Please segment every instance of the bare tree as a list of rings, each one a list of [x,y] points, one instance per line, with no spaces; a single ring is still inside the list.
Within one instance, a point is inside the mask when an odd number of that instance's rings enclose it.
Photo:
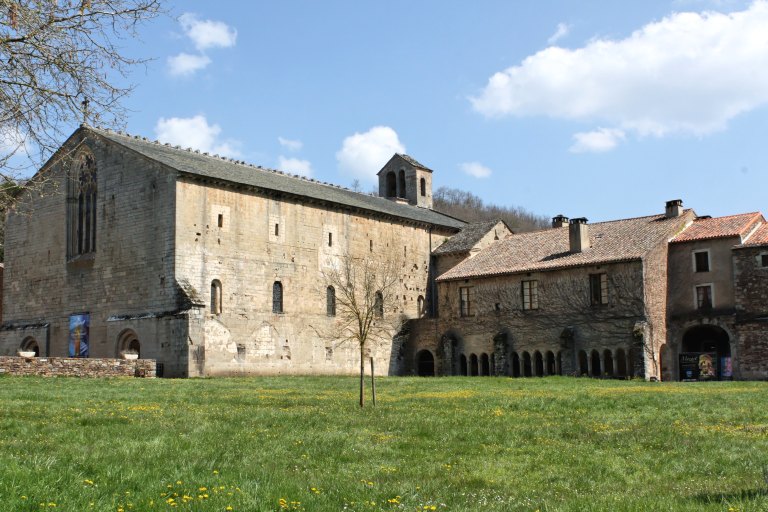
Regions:
[[[334,318],[328,327],[313,328],[319,335],[335,345],[351,344],[359,350],[360,366],[359,406],[364,407],[365,357],[374,353],[377,347],[387,343],[391,343],[393,335],[401,329],[405,318],[398,310],[399,304],[397,294],[400,274],[403,264],[394,254],[356,257],[346,252],[340,255],[331,257],[322,271],[324,286],[332,287],[333,299],[333,310],[328,313]],[[398,245],[388,244],[391,248]]]
[[[104,126],[120,126],[127,112],[121,102],[133,88],[123,83],[131,69],[146,60],[127,56],[120,44],[121,40],[136,36],[137,26],[161,14],[160,0],[90,0],[72,1],[0,0],[0,170],[0,181],[15,182],[26,171],[39,166],[52,155],[72,126],[85,121]]]

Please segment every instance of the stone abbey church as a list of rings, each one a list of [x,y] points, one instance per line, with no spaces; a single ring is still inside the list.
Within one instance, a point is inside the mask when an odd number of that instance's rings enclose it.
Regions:
[[[7,217],[0,355],[14,355],[20,350],[40,356],[107,358],[137,357],[157,360],[158,375],[169,377],[265,374],[351,374],[359,370],[359,352],[355,346],[339,345],[318,334],[335,322],[335,290],[323,281],[328,263],[346,256],[380,262],[403,260],[393,302],[381,314],[407,317],[404,329],[391,333],[391,342],[372,350],[378,373],[393,375],[581,375],[622,378],[637,377],[667,380],[768,379],[768,224],[759,212],[717,218],[701,217],[675,199],[659,213],[645,217],[590,224],[587,219],[556,216],[550,229],[518,234],[503,222],[468,224],[432,209],[432,171],[407,155],[394,155],[379,172],[379,195],[374,196],[221,157],[83,125],[36,176],[38,184]]]

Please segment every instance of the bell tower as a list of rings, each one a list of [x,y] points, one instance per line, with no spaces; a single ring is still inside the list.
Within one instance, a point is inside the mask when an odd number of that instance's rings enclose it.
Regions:
[[[420,207],[431,209],[433,204],[432,195],[432,170],[423,165],[408,155],[402,154],[395,154],[378,173],[379,181],[379,196]]]

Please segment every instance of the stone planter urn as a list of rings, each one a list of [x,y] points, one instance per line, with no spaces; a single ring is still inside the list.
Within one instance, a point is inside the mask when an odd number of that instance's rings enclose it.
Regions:
[[[131,353],[123,352],[122,354],[122,358],[126,360],[137,360],[139,355],[136,353]]]
[[[33,351],[18,351],[18,355],[19,357],[28,358],[34,358],[35,356],[35,352]]]

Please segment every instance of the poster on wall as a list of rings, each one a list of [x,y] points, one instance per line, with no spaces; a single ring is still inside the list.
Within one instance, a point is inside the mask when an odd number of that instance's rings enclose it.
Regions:
[[[680,372],[681,380],[686,381],[700,381],[717,380],[717,365],[718,359],[716,353],[682,353],[680,356]]]
[[[69,320],[69,357],[84,358],[89,357],[89,313],[70,315]]]

